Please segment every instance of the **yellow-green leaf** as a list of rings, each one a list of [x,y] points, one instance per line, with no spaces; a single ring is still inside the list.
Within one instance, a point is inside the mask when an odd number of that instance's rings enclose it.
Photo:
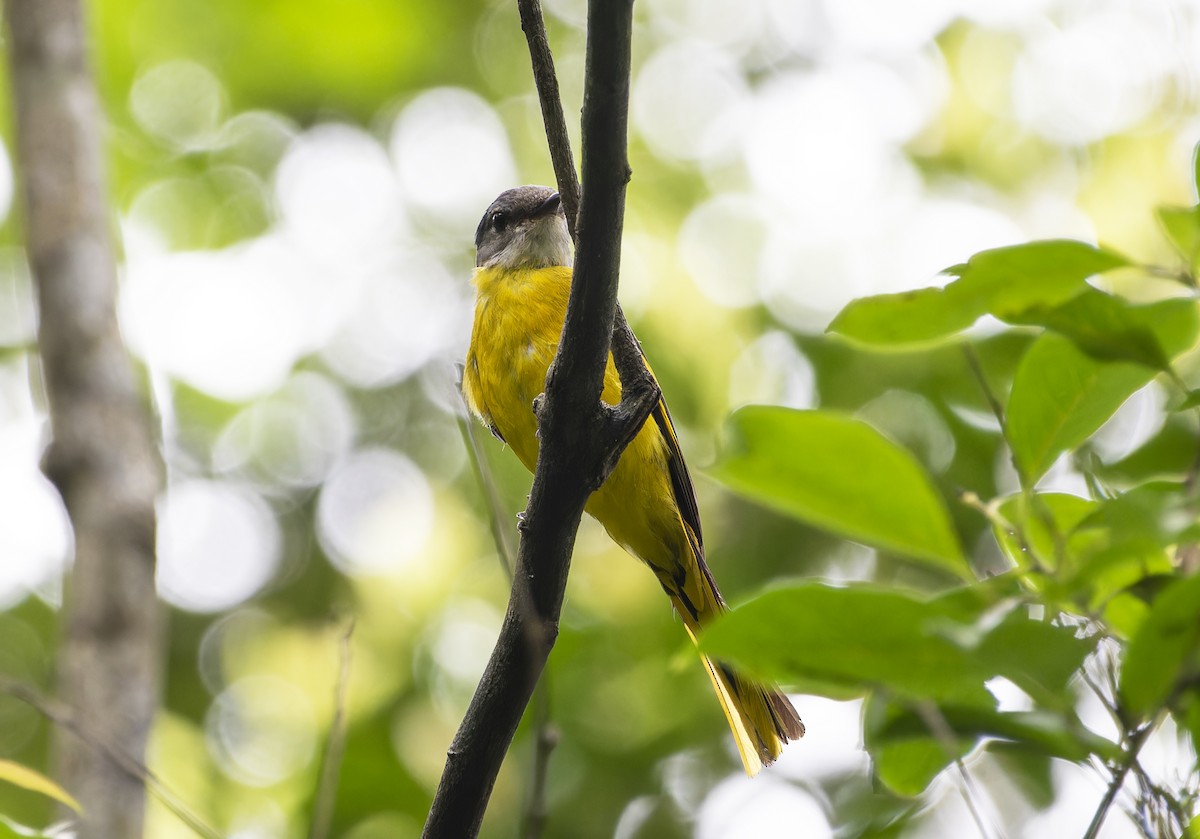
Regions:
[[[0,781],[5,781],[16,786],[47,796],[81,813],[83,808],[70,794],[55,782],[33,769],[9,760],[0,759]]]

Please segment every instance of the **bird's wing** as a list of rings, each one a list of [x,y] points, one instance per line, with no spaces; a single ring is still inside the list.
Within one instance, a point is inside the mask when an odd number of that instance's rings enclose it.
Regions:
[[[667,447],[667,461],[673,494],[683,523],[688,532],[689,539],[698,558],[702,560],[704,555],[701,525],[693,484],[680,448],[671,418],[665,400],[661,399],[651,414]]]

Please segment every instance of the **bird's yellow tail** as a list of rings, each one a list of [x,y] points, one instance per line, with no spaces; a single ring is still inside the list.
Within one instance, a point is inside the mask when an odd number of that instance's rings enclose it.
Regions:
[[[791,703],[777,686],[757,682],[740,675],[724,663],[702,656],[704,664],[731,729],[747,774],[752,777],[780,756],[784,743],[804,736],[805,727]],[[702,556],[693,548],[687,555],[697,563],[686,576],[687,583],[680,585],[678,580],[666,581],[660,576],[660,580],[694,643],[700,627],[726,610],[726,605]]]
[[[732,668],[703,655],[702,660],[734,736],[747,775],[753,777],[766,765],[773,763],[780,755],[784,743],[802,737],[805,732],[805,727],[787,697],[775,686],[761,684],[740,676]],[[696,637],[689,625],[688,632],[695,643]]]

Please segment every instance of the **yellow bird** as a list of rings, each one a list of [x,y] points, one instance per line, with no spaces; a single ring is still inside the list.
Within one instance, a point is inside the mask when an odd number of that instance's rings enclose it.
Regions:
[[[539,446],[532,402],[543,391],[548,367],[556,354],[566,312],[572,274],[571,242],[558,193],[546,187],[525,186],[505,191],[488,208],[476,230],[476,306],[462,387],[469,407],[496,436],[509,445],[527,469],[535,470]],[[620,546],[651,568],[693,640],[702,626],[727,608],[705,560],[695,493],[664,401],[660,401],[603,486],[592,495],[585,508]],[[752,776],[779,756],[784,742],[804,736],[804,726],[792,705],[776,686],[759,684],[739,675],[726,665],[706,657],[702,659],[732,730],[747,773]],[[620,401],[621,385],[610,354],[605,375],[602,399],[613,406]]]

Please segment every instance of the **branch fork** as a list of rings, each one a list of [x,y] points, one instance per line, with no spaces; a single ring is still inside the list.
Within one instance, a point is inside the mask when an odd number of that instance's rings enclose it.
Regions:
[[[587,190],[582,192],[576,179],[545,30],[537,0],[517,0],[528,42],[564,211],[576,244],[576,263],[561,341],[543,393],[536,402],[540,440],[538,461],[527,509],[519,527],[521,538],[510,601],[496,646],[454,741],[423,832],[425,839],[469,839],[477,835],[499,768],[555,641],[574,541],[586,502],[658,403],[658,389],[617,306],[616,295],[628,165],[626,154],[633,0],[590,0],[583,115],[583,172]],[[622,382],[622,402],[614,408],[602,407],[603,374],[611,350]]]

